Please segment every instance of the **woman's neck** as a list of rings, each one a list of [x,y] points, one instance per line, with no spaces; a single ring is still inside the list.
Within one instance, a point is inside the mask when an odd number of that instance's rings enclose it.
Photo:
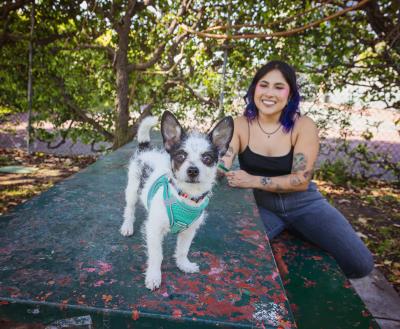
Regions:
[[[260,123],[266,125],[271,126],[275,126],[279,124],[280,124],[280,117],[281,113],[277,113],[272,115],[267,115],[259,113],[258,115],[258,119]]]

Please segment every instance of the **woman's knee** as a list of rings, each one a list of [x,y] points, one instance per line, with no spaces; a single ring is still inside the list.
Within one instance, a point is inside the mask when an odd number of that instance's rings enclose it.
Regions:
[[[374,263],[372,254],[368,251],[368,248],[366,253],[365,251],[363,257],[359,257],[355,258],[351,264],[344,269],[343,269],[345,273],[348,278],[361,278],[366,276],[371,273],[374,267]]]

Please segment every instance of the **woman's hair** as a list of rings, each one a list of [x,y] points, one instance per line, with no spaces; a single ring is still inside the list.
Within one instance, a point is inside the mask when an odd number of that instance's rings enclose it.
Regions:
[[[284,132],[288,132],[293,128],[294,124],[295,116],[300,114],[299,106],[300,98],[299,92],[296,80],[296,74],[293,68],[285,62],[274,60],[276,61],[270,61],[259,69],[253,79],[244,98],[246,105],[244,116],[250,121],[254,120],[258,114],[258,110],[254,101],[254,97],[256,86],[259,80],[270,71],[279,70],[284,77],[290,88],[290,94],[288,103],[282,112],[279,120],[283,127]]]

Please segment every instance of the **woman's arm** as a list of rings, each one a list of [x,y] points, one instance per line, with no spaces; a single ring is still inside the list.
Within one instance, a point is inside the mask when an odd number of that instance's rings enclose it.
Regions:
[[[282,176],[272,177],[253,176],[242,170],[233,171],[226,173],[229,185],[233,187],[251,188],[255,188],[268,191],[281,193],[306,190],[311,179],[315,163],[319,149],[319,144],[318,131],[314,122],[309,117],[301,117],[297,123],[298,137],[295,144],[294,151],[292,170],[291,174]]]
[[[242,119],[241,117],[234,119],[234,131],[233,136],[228,149],[224,156],[222,157],[221,161],[222,163],[227,169],[231,168],[233,162],[240,149],[240,142],[239,133]]]

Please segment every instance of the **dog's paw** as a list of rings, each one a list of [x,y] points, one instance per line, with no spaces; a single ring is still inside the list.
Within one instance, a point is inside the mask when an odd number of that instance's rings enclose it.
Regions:
[[[145,282],[145,286],[152,291],[160,287],[161,283],[161,271],[154,271],[146,274]]]
[[[120,229],[120,233],[124,236],[131,236],[133,234],[134,230],[133,225],[132,223],[128,223],[124,222],[121,227]]]
[[[186,259],[187,260],[177,260],[177,265],[180,270],[186,273],[195,273],[199,272],[199,267],[196,263],[190,262],[190,261]]]

